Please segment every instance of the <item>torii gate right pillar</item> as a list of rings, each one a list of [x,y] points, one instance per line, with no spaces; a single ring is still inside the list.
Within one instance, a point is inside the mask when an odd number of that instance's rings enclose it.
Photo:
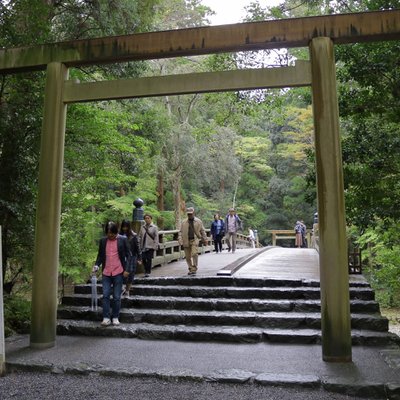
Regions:
[[[318,201],[320,279],[321,291],[321,320],[323,360],[335,362],[350,362],[352,358],[349,289],[349,281],[347,267],[347,250],[342,160],[339,127],[339,117],[337,96],[335,64],[333,43],[330,38],[319,37],[313,39],[310,44],[310,51],[312,71],[313,112],[314,118]]]

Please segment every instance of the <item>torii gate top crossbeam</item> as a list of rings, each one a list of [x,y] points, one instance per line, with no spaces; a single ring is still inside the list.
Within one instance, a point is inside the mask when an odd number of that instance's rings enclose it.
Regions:
[[[44,69],[48,63],[56,61],[73,66],[131,61],[228,52],[280,48],[304,47],[308,45],[311,39],[322,36],[331,38],[335,44],[400,39],[400,10],[390,10],[373,12],[344,14],[246,23],[137,34],[64,42],[34,46],[0,50],[0,74]]]

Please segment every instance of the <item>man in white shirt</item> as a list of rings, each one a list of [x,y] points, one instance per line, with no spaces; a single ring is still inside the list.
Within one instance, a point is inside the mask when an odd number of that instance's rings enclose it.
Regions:
[[[255,249],[255,236],[254,232],[251,228],[251,227],[248,228],[249,232],[248,238],[250,241],[253,249],[254,247]]]

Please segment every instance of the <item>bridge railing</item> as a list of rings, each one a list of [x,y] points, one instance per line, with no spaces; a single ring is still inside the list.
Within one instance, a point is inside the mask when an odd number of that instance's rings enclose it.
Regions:
[[[362,259],[361,257],[362,253],[360,247],[356,245],[349,239],[348,242],[348,268],[349,274],[362,274]],[[319,253],[319,224],[314,222],[311,235],[311,239],[312,240],[308,241],[310,247],[316,249]],[[278,238],[282,239],[287,237],[280,236]],[[288,231],[274,231],[277,232],[290,232]]]
[[[272,236],[272,245],[275,246],[277,245],[277,241],[280,240],[285,240],[289,239],[291,240],[295,240],[296,234],[294,230],[268,230],[267,232],[271,234]],[[307,246],[310,247],[311,239],[311,233],[307,231],[306,235],[307,241]]]
[[[179,230],[161,230],[159,233],[159,248],[156,252],[153,262],[153,266],[163,265],[184,258],[184,253],[183,248],[178,241]],[[212,252],[214,249],[214,242],[209,229],[206,229],[208,240],[208,245],[199,244],[198,254],[202,254]],[[237,240],[236,244],[237,248],[246,248],[251,247],[251,243],[246,235],[239,233],[237,235]],[[222,242],[224,250],[226,247],[225,237]]]

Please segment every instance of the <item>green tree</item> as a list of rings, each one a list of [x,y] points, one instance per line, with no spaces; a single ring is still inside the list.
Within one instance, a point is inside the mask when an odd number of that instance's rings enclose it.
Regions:
[[[3,249],[4,283],[6,291],[11,292],[17,283],[29,279],[34,239],[34,223],[37,181],[37,172],[43,101],[44,73],[30,73],[11,76],[2,76],[0,83],[0,185],[2,189],[0,201],[0,223],[3,228]],[[157,1],[77,1],[14,0],[0,3],[0,46],[7,47],[35,44],[61,40],[137,32],[150,29]],[[87,127],[88,123],[98,116],[95,112],[93,116],[76,113],[75,127],[69,131],[72,136],[75,132],[76,142],[72,143],[67,135],[65,175],[66,179],[63,209],[63,223],[71,226],[88,222],[82,217],[85,212],[78,213],[75,205],[87,206],[87,202],[77,203],[76,196],[87,200],[88,195],[96,197],[98,193],[88,184],[84,191],[82,182],[88,183],[88,178],[78,174],[78,161],[75,169],[75,160],[82,160],[76,155],[92,154],[94,161],[100,152],[94,151],[79,132],[79,124]],[[143,64],[137,65],[132,63],[128,66],[71,70],[71,76],[80,78],[81,80],[114,76],[119,76],[125,72],[130,76],[136,76],[143,71]],[[118,163],[120,170],[113,169],[119,189],[124,189],[132,183],[131,173],[128,179],[127,169],[130,165],[129,150],[123,162]],[[73,228],[62,231],[61,254],[65,254],[64,265],[67,258],[75,252],[74,243],[79,243]],[[112,150],[108,156],[115,157],[130,147],[119,143],[117,152],[110,138]],[[103,138],[92,137],[92,143],[102,142]],[[118,132],[125,132],[128,128],[119,124]],[[105,181],[102,185],[95,186],[97,190],[103,190]],[[85,162],[79,162],[79,167],[85,166]],[[106,194],[112,189],[108,186]],[[102,154],[107,153],[106,146]],[[88,119],[83,121],[79,117]]]
[[[38,152],[40,141],[41,114],[43,101],[42,95],[44,86],[43,73],[29,73],[12,76],[2,76],[0,82],[0,185],[1,189],[0,206],[0,222],[3,232],[3,279],[5,292],[10,293],[18,282],[27,281],[26,271],[31,267],[33,242]],[[48,40],[50,31],[48,23],[49,7],[41,1],[15,1],[0,3],[0,45],[4,47],[17,46],[41,43]]]

